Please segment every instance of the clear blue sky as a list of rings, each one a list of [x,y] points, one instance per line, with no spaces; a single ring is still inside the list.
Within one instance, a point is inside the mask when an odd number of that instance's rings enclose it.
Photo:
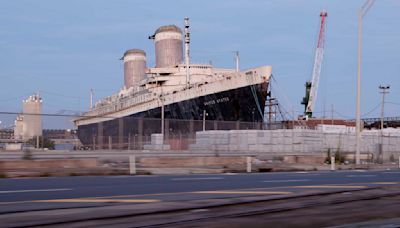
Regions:
[[[333,0],[300,0],[248,1],[244,0],[226,1],[218,0],[184,1],[82,0],[55,1],[51,0],[2,0],[0,10],[0,111],[21,111],[21,100],[36,91],[42,91],[45,113],[59,113],[63,110],[85,111],[89,105],[89,90],[93,87],[97,99],[111,94],[119,89],[123,82],[123,65],[119,59],[127,48],[141,48],[147,52],[149,66],[154,66],[154,50],[152,42],[146,38],[159,26],[169,24],[182,25],[184,16],[190,17],[192,57],[194,61],[206,63],[211,60],[216,67],[234,67],[233,51],[240,51],[242,69],[263,65],[273,65],[276,95],[288,111],[293,108],[300,113],[303,109],[299,102],[304,95],[304,82],[310,79],[319,22],[319,12],[323,9],[328,10],[326,48],[315,115],[321,115],[325,105],[328,116],[333,103],[336,112],[335,116],[353,118],[355,113],[357,50],[357,11],[364,1],[360,0],[347,1]],[[364,19],[362,85],[362,113],[367,113],[380,103],[379,84],[383,83],[391,85],[386,112],[388,116],[400,116],[400,0],[377,0]],[[379,116],[379,108],[369,113],[369,117]],[[3,115],[3,124],[10,119]]]

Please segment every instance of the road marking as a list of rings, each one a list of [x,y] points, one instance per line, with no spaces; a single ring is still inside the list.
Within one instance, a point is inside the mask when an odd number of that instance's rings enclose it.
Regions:
[[[385,185],[395,185],[400,183],[400,182],[372,182],[372,184]]]
[[[125,178],[134,177],[132,176],[125,175],[122,175],[118,176],[107,176],[104,178],[112,178],[110,179],[118,178],[116,179],[121,178]]]
[[[378,175],[348,175],[345,177],[351,177],[349,178],[358,177],[375,177]]]
[[[274,180],[262,181],[260,182],[271,183],[279,183],[294,182],[303,182],[312,181],[308,179],[298,179],[296,180]]]
[[[94,198],[76,198],[74,199],[62,199],[42,200],[37,200],[32,202],[54,203],[149,203],[160,202],[160,200],[152,199],[120,199]]]
[[[0,202],[0,205],[15,204],[19,204],[30,203],[33,201],[9,201],[7,202]]]
[[[225,178],[221,177],[200,177],[198,178],[173,178],[170,180],[175,181],[180,181],[195,180],[220,180]]]
[[[110,179],[115,178],[130,178],[145,177],[159,177],[156,175],[118,175],[114,176],[106,176],[103,178],[112,178]]]
[[[21,190],[12,190],[4,191],[0,191],[0,194],[19,193],[36,192],[44,192],[61,191],[68,191],[73,189],[65,188],[61,188],[59,189],[37,189]]]
[[[316,185],[314,186],[298,186],[286,187],[289,188],[319,188],[323,189],[327,188],[331,188],[348,189],[354,189],[363,188],[367,188],[367,186],[356,186],[340,185]]]
[[[299,172],[294,172],[300,174],[306,174],[310,172],[304,171],[297,171]]]
[[[285,195],[292,194],[292,192],[276,191],[198,191],[192,193],[201,194],[254,194],[258,195],[263,194],[280,195]]]
[[[193,209],[195,210],[191,210],[190,212],[197,213],[202,212],[206,212],[210,210],[208,209]]]

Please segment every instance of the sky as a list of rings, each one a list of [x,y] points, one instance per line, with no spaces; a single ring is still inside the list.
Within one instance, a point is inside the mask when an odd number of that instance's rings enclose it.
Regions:
[[[0,0],[0,111],[5,112],[21,112],[23,99],[38,91],[43,98],[43,113],[69,114],[85,111],[89,108],[89,90],[94,89],[96,100],[120,90],[123,84],[123,63],[119,59],[127,49],[138,48],[146,50],[148,67],[154,67],[154,43],[147,39],[159,26],[173,24],[183,27],[183,17],[190,17],[191,41],[191,57],[193,62],[200,63],[212,62],[215,67],[235,67],[233,51],[240,51],[240,69],[269,65],[273,67],[273,92],[284,109],[299,115],[304,109],[300,102],[305,93],[304,82],[310,81],[318,32],[320,10],[324,9],[328,12],[325,51],[315,111],[315,116],[331,116],[332,108],[335,118],[355,118],[357,62],[357,12],[365,0],[342,1],[338,0],[234,0],[230,1],[214,0],[193,1],[183,0],[164,1],[160,0],[145,1],[125,0],[71,0],[65,1],[43,0]],[[386,97],[385,116],[400,116],[400,0],[377,0],[363,19],[362,62],[362,86],[361,111],[364,117],[380,117],[380,95],[378,87],[381,83],[392,86]],[[44,128],[57,128],[70,127],[69,120],[44,122]],[[15,116],[0,114],[1,128],[10,125]]]

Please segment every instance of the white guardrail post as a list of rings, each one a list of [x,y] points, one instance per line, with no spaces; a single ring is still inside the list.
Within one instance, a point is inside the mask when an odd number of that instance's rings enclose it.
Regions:
[[[252,157],[248,156],[247,157],[246,161],[247,159],[247,170],[246,168],[247,173],[251,173],[252,169],[251,164],[252,166],[251,162],[252,164]]]
[[[335,157],[333,156],[331,156],[331,171],[335,171]]]

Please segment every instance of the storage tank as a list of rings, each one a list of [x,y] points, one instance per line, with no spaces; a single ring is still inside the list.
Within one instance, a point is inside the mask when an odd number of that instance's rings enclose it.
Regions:
[[[145,78],[146,62],[146,54],[143,50],[137,49],[130,49],[125,52],[123,58],[122,58],[124,62],[124,84],[126,88],[129,88],[136,84],[140,81]]]
[[[19,140],[21,140],[23,136],[23,117],[20,115],[18,115],[15,121],[14,130],[14,139]]]
[[[23,101],[23,115],[22,122],[23,120],[22,133],[22,139],[24,140],[28,140],[33,138],[37,136],[42,136],[42,122],[41,118],[42,110],[42,100],[40,96],[38,95],[33,95],[28,98],[28,99]]]
[[[183,57],[182,31],[180,28],[174,25],[168,25],[166,26],[162,26],[158,28],[155,32],[154,37],[155,42],[156,66],[157,68],[166,67],[172,67],[182,63]]]

